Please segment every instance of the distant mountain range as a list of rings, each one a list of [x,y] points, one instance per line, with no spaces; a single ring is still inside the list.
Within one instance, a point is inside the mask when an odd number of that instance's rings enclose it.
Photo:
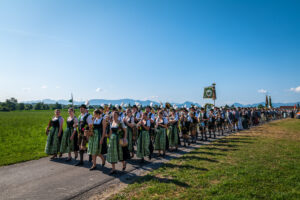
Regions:
[[[124,99],[113,100],[101,99],[92,99],[88,101],[90,105],[101,105],[105,104],[120,105],[123,103],[124,104],[130,105],[134,105],[137,103],[138,103],[143,106],[150,105],[151,102],[154,105],[161,105],[158,102],[149,100],[144,100]],[[55,104],[56,102],[60,104],[67,105],[71,103],[67,100],[59,100],[46,99],[42,100],[26,101],[25,101],[21,103],[33,104],[37,103],[42,102],[46,104]],[[171,105],[175,104],[179,107],[186,105],[188,107],[192,106],[190,105],[195,105],[199,107],[201,106],[200,104],[192,102],[187,101],[181,104],[177,103],[172,103],[170,102]],[[86,103],[83,101],[74,101],[74,105],[80,105]]]
[[[158,102],[148,100],[144,100],[124,99],[113,100],[99,99],[93,99],[89,100],[89,105],[97,105],[108,104],[117,105],[115,104],[122,105],[120,104],[134,105],[137,103],[136,102],[142,105],[143,106],[150,105],[151,101],[154,105],[160,105],[160,103]],[[39,103],[37,102],[42,102],[46,104],[54,104],[57,102],[60,104],[67,105],[71,103],[67,100],[59,100],[45,99],[43,100],[25,101],[22,103],[32,104]],[[172,105],[175,104],[179,107],[185,106],[190,107],[191,105],[195,105],[199,107],[201,106],[200,104],[188,101],[187,101],[183,103],[174,103],[170,102]],[[260,103],[251,104],[243,105],[245,104],[235,103],[228,106],[234,105],[236,107],[256,107],[260,104],[264,105],[265,103],[264,102],[260,102]],[[273,107],[288,106],[293,106],[299,104],[300,104],[300,102],[296,102],[292,103],[272,103]],[[75,106],[76,105],[80,105],[86,103],[83,101],[74,101]]]
[[[237,103],[232,104],[236,107],[256,107],[260,104],[265,105],[265,102],[259,102],[261,103],[249,104],[245,105],[238,103]],[[295,104],[297,104],[295,105],[300,104],[300,102],[294,102],[292,103],[272,103],[273,108],[274,107],[287,106],[294,106]]]

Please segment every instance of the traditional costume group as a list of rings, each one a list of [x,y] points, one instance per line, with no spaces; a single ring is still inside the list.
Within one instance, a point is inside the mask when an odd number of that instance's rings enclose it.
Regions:
[[[84,164],[83,159],[86,152],[89,156],[89,160],[93,165],[90,170],[96,169],[96,157],[101,157],[103,167],[106,161],[112,164],[112,169],[111,174],[116,173],[115,164],[119,162],[123,162],[123,170],[126,170],[126,161],[131,159],[136,155],[143,163],[145,158],[151,160],[154,151],[157,151],[157,157],[164,157],[167,151],[176,151],[179,146],[185,146],[195,143],[199,140],[205,141],[209,138],[216,138],[216,134],[223,135],[225,131],[232,132],[242,130],[263,123],[272,119],[279,119],[284,117],[285,111],[278,109],[236,108],[218,108],[210,109],[200,108],[193,106],[190,109],[173,107],[169,105],[159,107],[155,109],[151,106],[147,106],[144,111],[135,105],[125,110],[120,106],[110,109],[106,106],[105,108],[101,107],[95,110],[93,114],[89,113],[86,105],[81,105],[79,118],[75,116],[74,109],[70,108],[65,130],[63,130],[63,125],[64,121],[60,114],[59,110],[55,110],[55,116],[50,120],[46,131],[47,135],[47,140],[45,151],[47,154],[52,155],[51,159],[57,158],[58,153],[60,158],[63,153],[68,153],[68,157],[67,161],[71,161],[71,152],[75,153],[76,160],[79,152],[80,157],[77,166]]]

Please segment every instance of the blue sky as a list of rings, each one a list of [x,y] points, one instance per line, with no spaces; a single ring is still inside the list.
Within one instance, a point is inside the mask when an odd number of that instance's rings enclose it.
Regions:
[[[217,104],[244,103],[254,103],[264,101],[266,91],[272,96],[273,102],[289,102],[300,101],[300,1],[273,1],[252,0],[246,1],[220,0],[174,1],[176,0],[123,1],[46,1],[8,1],[0,0],[0,102],[10,97],[15,97],[21,101],[51,98],[52,99],[68,99],[72,91],[76,100],[85,100],[94,98],[115,99],[123,98],[144,99],[159,101],[183,102],[187,100],[202,103],[210,101],[202,99],[204,87],[216,81],[217,93]]]

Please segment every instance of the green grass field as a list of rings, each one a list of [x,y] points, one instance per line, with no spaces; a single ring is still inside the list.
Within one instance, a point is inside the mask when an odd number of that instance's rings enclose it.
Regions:
[[[263,126],[254,128],[248,131],[241,132],[236,135],[225,138],[187,154],[180,158],[172,160],[162,167],[139,179],[124,190],[111,198],[118,199],[191,199],[276,199],[300,199],[300,120],[294,119],[288,119],[286,120],[272,122]]]
[[[5,165],[11,164],[24,161],[36,159],[46,156],[44,152],[45,144],[46,140],[45,129],[49,121],[54,114],[54,110],[49,110],[47,111],[22,111],[4,112],[0,112],[0,166]],[[66,121],[68,115],[67,110],[62,110],[61,114]],[[76,116],[79,116],[79,111],[76,111]]]

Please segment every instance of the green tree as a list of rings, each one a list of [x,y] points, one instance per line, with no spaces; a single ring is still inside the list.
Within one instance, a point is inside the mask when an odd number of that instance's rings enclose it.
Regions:
[[[0,103],[0,111],[9,111],[8,106],[7,108],[6,103]]]
[[[23,103],[19,103],[17,107],[18,110],[24,110],[25,108],[25,104]]]
[[[43,110],[49,110],[50,108],[48,104],[44,104],[43,106]]]
[[[9,98],[11,99],[7,99],[5,103],[5,107],[10,111],[16,110],[17,106],[18,102],[17,104],[17,99],[13,98]]]
[[[37,102],[34,106],[34,110],[43,110],[43,106],[44,106],[43,102],[39,102],[38,104]]]
[[[57,102],[53,105],[52,109],[62,109],[62,105]]]
[[[261,104],[259,104],[258,107],[258,109],[263,109],[265,107]]]
[[[33,105],[31,104],[25,104],[25,110],[32,110],[33,109]]]

